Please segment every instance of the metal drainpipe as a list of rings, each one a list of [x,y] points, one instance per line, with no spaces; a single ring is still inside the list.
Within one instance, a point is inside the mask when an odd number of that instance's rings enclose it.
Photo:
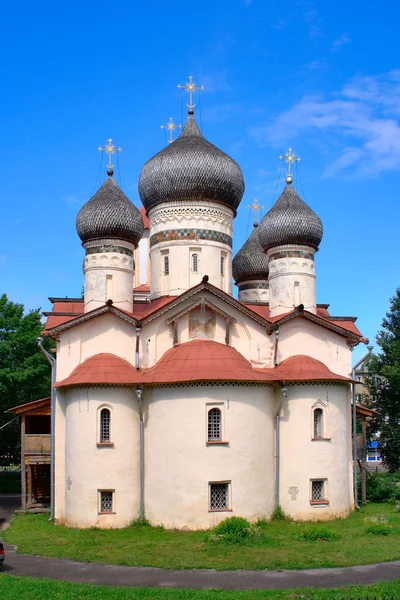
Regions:
[[[144,432],[143,421],[142,398],[142,388],[139,384],[136,389],[137,398],[138,398],[139,413],[140,425],[139,430],[140,438],[139,436],[140,454],[140,520],[144,521],[145,516],[144,499]]]
[[[274,356],[274,366],[278,366],[277,355],[278,350],[279,334],[279,326],[277,326],[274,332],[275,333],[275,337]]]
[[[357,461],[357,450],[356,427],[356,384],[352,383],[352,390],[353,412],[353,478],[354,500],[354,505],[357,510],[359,510],[358,499],[358,484]],[[374,346],[367,346],[368,352],[362,359],[353,366],[351,373],[351,377],[354,382],[355,380],[355,372],[360,365],[371,355]]]
[[[54,520],[55,495],[54,493],[55,487],[55,390],[54,385],[56,381],[56,360],[43,346],[43,339],[40,337],[36,340],[39,348],[46,358],[51,367],[51,454],[50,477],[50,516],[49,520]]]
[[[135,365],[137,370],[139,370],[140,366],[139,359],[139,342],[141,327],[141,323],[142,322],[138,321],[136,327],[136,341],[135,360]]]
[[[280,475],[280,412],[284,401],[287,397],[287,388],[282,386],[281,389],[282,397],[279,404],[275,417],[276,421],[276,438],[275,461],[276,465],[275,472],[276,479],[275,492],[275,506],[278,507],[279,505],[279,497]]]

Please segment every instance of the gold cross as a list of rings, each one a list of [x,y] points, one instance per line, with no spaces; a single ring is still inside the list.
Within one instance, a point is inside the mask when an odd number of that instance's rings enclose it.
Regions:
[[[192,76],[189,76],[189,82],[184,85],[180,85],[176,86],[180,89],[185,90],[189,92],[189,104],[186,105],[189,109],[189,114],[193,114],[194,110],[193,109],[197,105],[193,104],[193,91],[200,90],[204,90],[204,86],[196,86],[193,80]]]
[[[291,184],[293,179],[292,178],[291,167],[291,163],[294,162],[299,162],[301,157],[297,157],[293,155],[292,150],[293,149],[289,148],[287,155],[281,155],[278,157],[282,160],[285,160],[288,164],[288,168],[286,180],[286,183]]]
[[[112,155],[116,152],[121,152],[122,148],[118,147],[118,148],[113,145],[112,140],[111,138],[107,140],[107,145],[104,147],[99,146],[97,150],[105,152],[108,154],[107,173],[110,177],[113,175],[113,169],[114,165],[112,163],[111,159]]]
[[[247,208],[253,210],[254,212],[254,223],[253,221],[254,227],[258,227],[258,221],[257,214],[259,210],[263,210],[264,208],[265,207],[260,205],[259,206],[257,198],[256,200],[255,198],[252,205],[248,205]]]
[[[174,141],[173,138],[173,131],[178,128],[181,128],[181,125],[175,125],[173,122],[172,117],[170,117],[169,123],[166,125],[162,125],[161,128],[164,129],[168,129],[169,131],[169,138],[168,142],[171,143]]]

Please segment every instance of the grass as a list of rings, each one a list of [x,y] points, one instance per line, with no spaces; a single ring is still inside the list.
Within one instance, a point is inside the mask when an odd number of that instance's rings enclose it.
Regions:
[[[124,529],[115,530],[87,529],[71,529],[48,522],[48,515],[15,515],[10,526],[2,535],[7,542],[18,546],[18,552],[84,561],[136,566],[147,566],[174,569],[204,568],[227,569],[298,569],[328,567],[341,567],[400,559],[400,513],[396,513],[393,504],[369,504],[346,519],[340,519],[323,524],[333,535],[331,541],[306,540],[303,534],[320,525],[316,524],[279,521],[261,523],[261,536],[247,544],[209,543],[209,532],[201,531],[186,532],[134,525]],[[383,515],[391,526],[390,535],[377,538],[367,533],[364,518]]]
[[[21,475],[19,472],[5,471],[0,471],[0,493],[21,493]]]
[[[344,588],[326,589],[303,588],[295,590],[267,590],[235,592],[236,591],[166,589],[146,588],[122,588],[54,581],[47,579],[39,579],[0,575],[0,597],[4,600],[47,600],[169,600],[315,600],[369,599],[400,598],[400,580],[388,583],[381,583],[368,586],[348,586]]]

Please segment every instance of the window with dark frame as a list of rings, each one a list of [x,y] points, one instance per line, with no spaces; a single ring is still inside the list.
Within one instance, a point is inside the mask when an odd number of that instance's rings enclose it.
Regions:
[[[198,254],[193,254],[192,257],[192,271],[197,273],[198,271]]]
[[[100,413],[100,443],[105,443],[111,441],[111,414],[109,409],[103,408]]]
[[[114,512],[113,509],[113,491],[100,491],[100,513],[109,513]]]
[[[325,500],[325,481],[323,480],[314,480],[312,481],[311,490],[311,500],[314,501],[321,501]]]
[[[164,256],[164,275],[169,275],[169,256]]]
[[[222,437],[222,414],[220,408],[213,408],[208,411],[208,442],[217,441],[221,441]]]
[[[316,408],[314,411],[314,426],[313,437],[316,438],[322,438],[323,436],[323,410],[320,408]]]
[[[213,511],[224,510],[229,509],[229,483],[210,483],[210,510]]]

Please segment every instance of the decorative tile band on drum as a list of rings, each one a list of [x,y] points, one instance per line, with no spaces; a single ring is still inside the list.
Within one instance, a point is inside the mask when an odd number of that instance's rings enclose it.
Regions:
[[[187,240],[191,241],[204,240],[209,240],[219,242],[228,245],[232,248],[232,237],[224,233],[207,229],[194,229],[185,228],[181,229],[176,229],[161,231],[152,235],[150,239],[150,247],[162,242],[166,242],[176,240]]]
[[[264,281],[259,281],[261,282],[253,283],[243,284],[238,284],[238,287],[239,291],[243,291],[251,289],[269,289],[269,283]]]
[[[270,261],[288,257],[291,258],[302,258],[312,260],[314,260],[314,255],[313,253],[301,250],[296,250],[288,250],[275,252],[271,253],[269,259]]]
[[[129,256],[133,258],[133,251],[127,248],[122,246],[113,245],[107,246],[103,245],[99,246],[90,247],[86,249],[86,255],[92,254],[111,253],[111,252],[116,253],[123,254]]]

